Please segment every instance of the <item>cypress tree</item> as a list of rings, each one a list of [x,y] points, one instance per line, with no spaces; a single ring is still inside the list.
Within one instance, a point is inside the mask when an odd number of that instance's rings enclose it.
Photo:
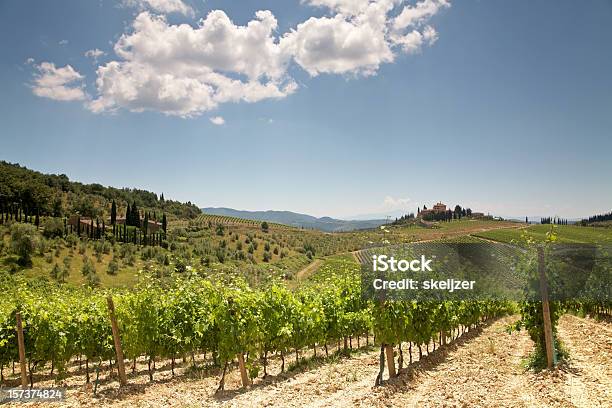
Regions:
[[[145,215],[143,223],[142,231],[143,231],[144,243],[146,246],[147,235],[148,223],[149,215],[148,217],[148,212],[146,212]]]
[[[37,207],[35,218],[35,224],[37,228],[38,228],[40,224],[39,211]]]
[[[164,232],[165,235],[167,231],[167,221],[165,213],[164,213],[162,217],[162,229]]]
[[[110,221],[113,226],[116,224],[117,209],[115,200],[112,201],[111,210],[111,214]]]
[[[127,204],[127,208],[125,218],[125,225],[131,225],[131,210],[129,202]]]
[[[132,220],[133,224],[132,225],[136,227],[140,227],[140,214],[135,201],[134,201],[131,209],[132,211]]]

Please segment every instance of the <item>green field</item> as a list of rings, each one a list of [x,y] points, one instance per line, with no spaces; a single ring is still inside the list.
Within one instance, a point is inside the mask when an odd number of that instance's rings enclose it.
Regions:
[[[541,242],[545,241],[548,232],[553,231],[557,234],[557,242],[568,243],[593,243],[595,244],[612,243],[612,228],[585,227],[573,225],[559,225],[555,226],[549,225],[533,225],[526,228],[518,229],[501,229],[475,233],[474,235],[483,238],[500,242],[521,244],[525,243],[528,238]]]

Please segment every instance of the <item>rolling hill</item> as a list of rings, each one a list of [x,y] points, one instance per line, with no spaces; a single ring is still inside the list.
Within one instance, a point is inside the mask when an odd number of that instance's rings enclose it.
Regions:
[[[248,211],[219,207],[208,207],[201,210],[206,214],[233,217],[261,221],[265,221],[288,225],[300,228],[315,229],[321,230],[327,232],[341,232],[362,229],[375,228],[386,223],[386,220],[381,219],[367,220],[343,220],[326,217],[322,217],[318,218],[310,215],[297,213],[289,211],[275,211],[271,210],[265,211]]]

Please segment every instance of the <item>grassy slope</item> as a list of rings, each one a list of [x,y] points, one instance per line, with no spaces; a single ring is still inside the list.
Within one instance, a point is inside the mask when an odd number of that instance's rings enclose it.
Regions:
[[[177,242],[191,246],[203,244],[216,248],[222,240],[226,241],[228,248],[235,249],[238,243],[231,238],[238,235],[244,252],[249,245],[244,243],[248,235],[255,237],[259,247],[253,253],[258,265],[245,262],[227,260],[225,264],[220,264],[214,261],[208,269],[213,276],[226,271],[231,275],[235,269],[247,274],[255,273],[259,275],[273,267],[284,272],[289,278],[309,264],[310,260],[298,250],[307,242],[316,244],[317,250],[316,257],[322,259],[339,254],[345,254],[363,247],[382,245],[385,240],[396,243],[449,238],[463,236],[484,230],[514,227],[520,224],[506,222],[461,220],[448,223],[439,223],[433,228],[426,228],[418,226],[389,227],[387,233],[379,229],[340,233],[327,233],[310,230],[304,230],[271,224],[269,233],[262,232],[259,223],[239,223],[227,225],[224,236],[217,236],[214,228],[199,228],[191,232],[189,223],[185,221],[172,222],[171,228],[185,228],[188,236],[179,238]],[[98,262],[90,242],[83,256],[77,249],[71,250],[60,244],[59,256],[50,248],[44,255],[34,254],[32,267],[19,270],[28,278],[48,278],[55,263],[63,267],[62,260],[69,255],[73,257],[67,283],[77,286],[84,284],[85,280],[81,273],[84,255],[92,261],[100,279],[102,287],[130,287],[138,282],[138,274],[145,266],[146,262],[142,260],[138,250],[134,255],[134,265],[129,265],[118,255],[119,269],[117,275],[108,275],[106,272],[113,253],[103,255]],[[271,249],[277,246],[288,253],[284,259],[270,251],[272,258],[269,264],[262,262],[265,240],[278,242],[271,245]],[[8,255],[1,260],[0,268],[8,265],[7,260],[12,256]],[[193,267],[200,268],[200,260],[197,256],[192,261]],[[9,235],[4,235],[5,247],[9,247]],[[169,252],[171,263],[173,253]],[[260,277],[266,280],[265,273]],[[123,244],[117,244],[117,250]],[[195,227],[195,221],[190,224]]]
[[[554,228],[557,234],[558,242],[571,243],[612,243],[612,229],[606,228],[586,227],[571,225],[561,225]],[[505,229],[475,233],[474,235],[501,242],[509,242],[513,241],[519,243],[523,241],[522,236],[524,234],[538,241],[543,241],[546,237],[546,233],[551,230],[551,225],[533,225],[523,229]]]

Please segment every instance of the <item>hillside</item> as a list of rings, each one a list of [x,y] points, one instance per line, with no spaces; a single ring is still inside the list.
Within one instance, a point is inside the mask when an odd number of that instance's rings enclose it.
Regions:
[[[276,211],[272,210],[264,211],[248,211],[222,207],[218,208],[213,207],[201,208],[205,214],[224,216],[260,221],[265,221],[292,226],[300,228],[321,230],[327,232],[342,232],[362,229],[375,228],[388,222],[382,219],[366,220],[342,220],[329,217],[322,217],[318,218],[310,215],[286,211]]]
[[[84,184],[70,180],[66,175],[46,174],[16,164],[0,161],[0,208],[5,209],[12,206],[20,207],[32,214],[38,211],[42,215],[49,215],[57,217],[69,216],[77,213],[86,217],[100,217],[109,215],[111,203],[114,199],[118,207],[118,214],[124,214],[127,203],[136,203],[140,210],[163,212],[176,218],[194,218],[201,213],[197,207],[190,202],[184,203],[165,199],[163,195],[141,189],[106,187],[100,184]]]

